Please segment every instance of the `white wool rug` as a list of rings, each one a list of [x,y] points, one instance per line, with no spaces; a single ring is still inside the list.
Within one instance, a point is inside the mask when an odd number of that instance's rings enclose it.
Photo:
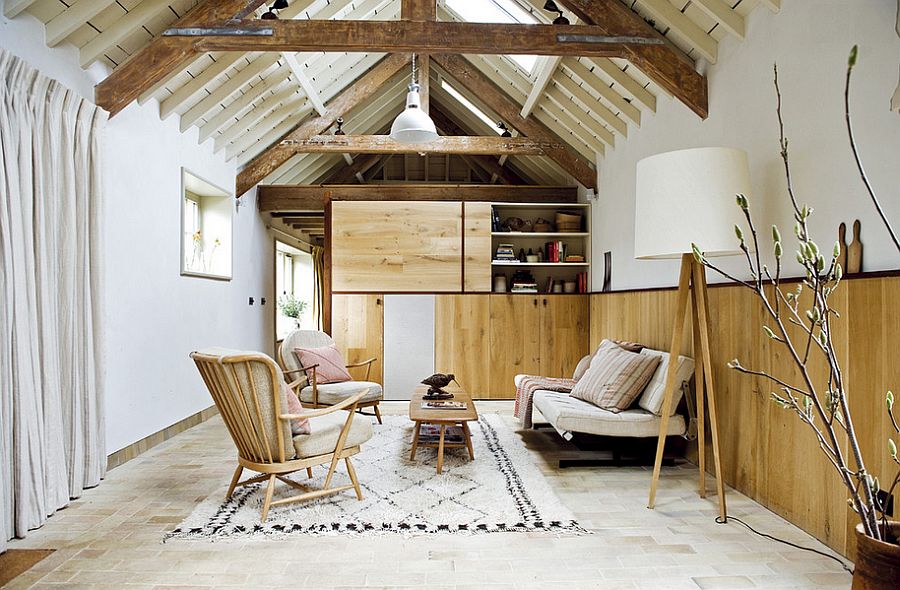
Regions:
[[[343,535],[366,536],[397,534],[406,536],[448,534],[474,534],[500,532],[520,532],[577,535],[587,533],[557,498],[518,436],[498,414],[487,414],[471,425],[476,460],[470,462],[465,448],[446,449],[442,475],[436,474],[436,449],[419,447],[415,461],[409,461],[413,424],[407,417],[385,416],[383,425],[375,425],[375,435],[353,459],[365,499],[359,502],[352,490],[314,501],[273,507],[265,523],[259,523],[265,485],[255,484],[238,489],[229,501],[222,503],[225,489],[207,498],[167,538],[209,539],[259,536],[272,537],[295,535]],[[290,477],[317,490],[321,486],[328,468],[321,466],[314,469],[312,480],[307,479],[305,470]],[[300,492],[281,482],[277,487],[275,497],[286,497]],[[348,484],[349,480],[342,461],[335,475],[335,485]]]

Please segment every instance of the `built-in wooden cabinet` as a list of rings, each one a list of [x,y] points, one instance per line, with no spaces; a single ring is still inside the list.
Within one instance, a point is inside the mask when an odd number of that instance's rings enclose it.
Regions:
[[[372,364],[369,380],[379,383],[383,383],[384,337],[383,295],[369,294],[343,294],[332,296],[332,336],[338,348],[343,354],[348,364],[352,364],[375,357],[377,361]],[[363,379],[365,368],[350,370],[355,378]]]
[[[331,205],[331,263],[332,291],[340,292],[460,292],[462,288],[462,204],[457,202],[416,202],[334,201]]]
[[[435,330],[435,366],[438,371],[455,373],[463,382],[463,386],[477,398],[510,399],[515,395],[514,376],[521,373],[557,377],[570,376],[579,359],[589,352],[589,301],[587,295],[535,295],[505,294],[470,295],[440,295],[436,297]]]
[[[540,292],[549,291],[552,279],[562,291],[566,282],[577,284],[578,275],[586,273],[585,289],[590,283],[590,205],[583,203],[512,203],[424,201],[332,201],[330,216],[331,290],[336,293],[491,293],[495,275],[505,275],[511,288],[515,271],[530,273]],[[494,224],[495,215],[501,222],[513,218],[529,224],[523,230],[542,220],[551,221],[550,225],[536,227],[545,231],[503,231]],[[534,254],[532,261],[498,260],[496,254],[500,244],[511,244],[515,253]],[[567,232],[553,225],[557,213],[567,213],[581,218],[580,226]],[[548,246],[551,242],[563,247],[575,260],[552,262]],[[539,251],[547,257],[537,262]]]
[[[491,294],[469,294],[465,295],[436,295],[435,300],[435,372],[454,373],[463,388],[477,397],[482,392],[490,392],[491,384],[490,380],[491,320],[490,306]],[[487,393],[483,397],[491,397]]]

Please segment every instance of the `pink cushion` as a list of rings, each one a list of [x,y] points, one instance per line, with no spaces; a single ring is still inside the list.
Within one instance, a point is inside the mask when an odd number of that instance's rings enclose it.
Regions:
[[[287,402],[287,409],[289,414],[300,414],[304,411],[302,405],[296,394],[285,384],[281,384],[285,390],[285,394]],[[293,419],[291,422],[292,435],[305,434],[311,434],[311,428],[309,419]]]
[[[333,344],[325,347],[313,348],[295,348],[294,353],[302,367],[308,367],[318,365],[315,370],[316,384],[334,383],[352,381],[352,377],[347,370],[345,362],[340,352]],[[312,371],[307,374],[311,375]]]

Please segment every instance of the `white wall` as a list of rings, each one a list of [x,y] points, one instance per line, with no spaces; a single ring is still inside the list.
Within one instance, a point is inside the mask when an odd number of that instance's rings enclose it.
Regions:
[[[887,110],[897,82],[900,41],[895,31],[897,3],[884,0],[791,0],[776,15],[761,7],[748,18],[746,41],[740,42],[729,36],[720,43],[718,63],[709,67],[709,118],[703,122],[678,101],[660,96],[657,113],[645,115],[641,129],[632,129],[628,137],[607,153],[601,164],[599,198],[594,207],[593,259],[601,262],[605,251],[613,251],[612,287],[618,289],[673,285],[677,282],[678,262],[633,260],[635,168],[639,159],[656,153],[699,146],[730,146],[745,149],[749,154],[754,193],[751,198],[766,240],[763,250],[769,252],[769,225],[778,222],[787,241],[793,234],[779,150],[772,65],[777,61],[795,185],[801,199],[816,209],[811,222],[814,238],[827,253],[835,242],[839,223],[861,219],[864,271],[900,268],[900,261],[861,184],[852,159],[843,118],[843,88],[847,56],[852,45],[859,44],[861,57],[853,75],[852,112],[863,161],[890,219],[900,232],[900,116]],[[599,290],[602,284],[602,262],[593,273],[593,288]],[[737,258],[726,262],[731,269],[742,269]],[[788,274],[798,274],[795,261]],[[786,248],[790,259],[794,248]]]
[[[271,352],[273,337],[273,243],[256,208],[254,191],[244,196],[234,219],[234,245],[233,280],[228,282],[180,276],[181,166],[218,186],[233,187],[236,170],[233,162],[226,162],[223,153],[213,154],[212,140],[198,146],[196,128],[180,134],[177,116],[161,122],[154,100],[142,106],[134,104],[109,121],[104,137],[103,162],[105,213],[104,245],[106,286],[103,322],[105,335],[107,452],[112,452],[168,426],[211,405],[210,398],[188,354],[197,348],[213,345]],[[77,51],[69,45],[49,50],[45,45],[42,25],[27,14],[10,21],[0,15],[0,45],[91,100],[95,83],[106,75],[105,67],[97,66],[86,72],[78,66]],[[265,307],[259,306],[262,296],[269,301]],[[257,301],[252,307],[247,304],[251,295]]]

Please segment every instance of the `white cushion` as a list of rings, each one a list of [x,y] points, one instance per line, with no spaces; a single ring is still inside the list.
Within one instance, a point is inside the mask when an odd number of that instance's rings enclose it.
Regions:
[[[298,458],[305,458],[332,453],[335,449],[340,433],[350,413],[346,411],[340,410],[327,415],[311,419],[312,433],[293,436],[293,444]],[[349,448],[357,446],[369,440],[373,434],[373,430],[370,418],[356,414],[355,413],[349,432],[344,444],[344,448]]]
[[[368,389],[368,393],[362,398],[361,402],[381,401],[383,397],[383,391],[381,385],[373,382],[359,381],[344,382],[324,384],[318,384],[318,404],[323,405],[334,405],[354,395],[364,389]],[[313,404],[313,386],[306,386],[301,390],[300,399],[302,403]]]
[[[661,357],[661,361],[637,402],[638,406],[643,409],[657,415],[661,415],[665,386],[666,376],[668,369],[670,354],[665,352],[644,348],[640,354]],[[670,414],[674,415],[683,394],[683,384],[690,381],[694,371],[694,360],[689,357],[680,356],[676,372],[676,381]]]
[[[577,364],[572,377],[576,382],[582,378],[589,368],[594,354],[588,354],[583,357]]]
[[[559,431],[574,432],[617,437],[658,437],[661,418],[645,410],[636,408],[614,413],[597,407],[589,403],[572,397],[569,394],[540,390],[534,393],[533,403],[543,416]],[[676,415],[669,419],[667,430],[669,435],[683,435],[686,428],[683,416]]]

